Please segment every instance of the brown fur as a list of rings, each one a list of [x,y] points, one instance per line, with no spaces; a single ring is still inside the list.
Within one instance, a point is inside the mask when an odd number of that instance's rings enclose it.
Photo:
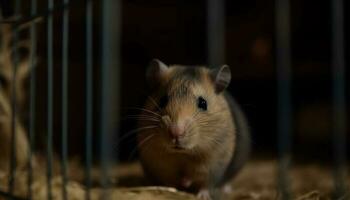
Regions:
[[[144,129],[138,134],[140,154],[144,168],[149,177],[158,183],[194,192],[209,188],[217,185],[221,176],[223,175],[234,153],[235,145],[235,124],[228,104],[224,97],[223,93],[216,94],[213,81],[210,75],[209,69],[202,67],[196,68],[198,77],[186,77],[186,74],[181,74],[181,72],[188,68],[181,66],[171,66],[166,74],[163,75],[160,85],[155,94],[151,95],[145,106],[146,111],[141,114],[149,117],[140,120],[140,127]],[[173,123],[185,118],[190,119],[191,123],[187,128],[182,143],[184,149],[177,150],[172,147],[167,128],[167,126],[160,120],[163,115],[168,115]],[[207,100],[208,110],[204,112],[198,110],[196,104],[196,100],[200,95]],[[168,104],[164,109],[160,109],[158,104],[159,100],[166,93],[170,96]],[[191,184],[187,188],[183,183],[184,180],[190,180]]]

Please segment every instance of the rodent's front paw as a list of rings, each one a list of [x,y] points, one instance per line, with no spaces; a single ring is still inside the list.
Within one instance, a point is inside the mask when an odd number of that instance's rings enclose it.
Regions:
[[[202,189],[198,192],[197,197],[198,199],[203,200],[211,200],[211,198],[210,193],[208,189]]]

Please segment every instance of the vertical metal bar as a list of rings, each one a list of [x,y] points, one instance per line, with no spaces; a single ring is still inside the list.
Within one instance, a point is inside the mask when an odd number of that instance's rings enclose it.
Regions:
[[[276,17],[276,55],[277,74],[278,110],[277,116],[278,122],[277,128],[278,134],[278,144],[279,160],[278,177],[279,189],[282,199],[290,199],[291,197],[290,193],[288,171],[291,160],[291,138],[292,128],[291,121],[292,117],[291,93],[291,69],[290,36],[290,5],[289,0],[276,0]]]
[[[30,148],[29,152],[28,171],[28,195],[29,199],[32,199],[33,195],[32,191],[31,186],[33,182],[33,175],[32,160],[34,148],[35,130],[35,118],[36,116],[35,111],[36,89],[35,91],[36,83],[36,75],[35,71],[36,53],[37,48],[36,37],[36,23],[32,22],[30,29],[31,50],[30,51],[30,66],[31,70],[30,79],[30,111],[29,138]],[[32,0],[31,3],[31,15],[33,16],[36,14],[37,10],[37,2],[36,0]]]
[[[48,109],[47,115],[48,124],[47,149],[47,191],[48,199],[51,200],[52,198],[52,187],[51,183],[52,175],[52,168],[53,150],[52,146],[53,144],[52,140],[53,134],[53,83],[53,17],[52,13],[48,15],[47,24],[47,48],[48,72],[47,76],[48,80],[48,95],[47,93]],[[48,10],[52,10],[54,6],[54,2],[53,0],[49,0],[48,3]]]
[[[225,5],[225,0],[207,0],[208,23],[207,30],[208,35],[207,39],[208,49],[208,57],[209,66],[212,67],[218,66],[224,64],[225,60]]]
[[[62,157],[61,166],[63,183],[62,188],[62,193],[63,199],[67,200],[67,191],[66,187],[68,180],[67,176],[68,154],[68,146],[67,142],[68,126],[68,54],[69,56],[68,48],[69,26],[69,7],[65,7],[63,11],[63,27],[62,32],[63,30],[62,51],[62,148],[61,146],[62,152]],[[64,0],[64,4],[68,4],[70,0]]]
[[[120,0],[104,0],[102,7],[102,54],[102,74],[101,105],[101,118],[100,116],[101,124],[101,159],[102,173],[101,180],[103,188],[108,187],[108,167],[110,159],[110,148],[111,144],[110,142],[112,135],[117,129],[119,105],[119,99],[120,65],[119,66],[120,58],[120,52],[119,48],[120,42],[120,21],[121,13]],[[106,191],[104,191],[102,198],[104,199],[108,198]]]
[[[17,102],[16,93],[16,89],[17,69],[19,60],[17,43],[18,45],[18,30],[16,26],[13,30],[13,40],[14,38],[12,49],[13,47],[14,55],[14,64],[12,77],[11,94],[11,131],[10,152],[10,169],[8,185],[8,192],[13,195],[15,185],[16,167],[17,163],[16,148],[16,137],[16,121],[17,109],[16,100]],[[15,14],[17,17],[20,13],[20,0],[16,0],[15,3]]]
[[[347,194],[347,188],[348,186],[346,182],[347,178],[346,155],[346,113],[345,76],[345,72],[344,35],[344,5],[343,0],[332,0],[332,55],[333,97],[333,146],[334,150],[333,150],[335,162],[334,173],[335,195],[335,199],[344,198]]]
[[[87,132],[86,139],[86,156],[85,171],[86,193],[85,199],[90,200],[91,178],[92,156],[92,141],[93,117],[92,119],[93,113],[93,37],[93,7],[92,0],[87,0],[86,3],[86,63],[87,67],[86,72],[86,134]]]

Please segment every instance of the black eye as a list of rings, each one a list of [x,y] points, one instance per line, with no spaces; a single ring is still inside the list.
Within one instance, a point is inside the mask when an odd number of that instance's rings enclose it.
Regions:
[[[202,110],[205,111],[207,110],[207,102],[203,97],[199,97],[197,101],[197,107]]]
[[[162,96],[159,101],[159,105],[162,109],[163,108],[168,104],[168,102],[169,99],[167,95],[163,96]]]

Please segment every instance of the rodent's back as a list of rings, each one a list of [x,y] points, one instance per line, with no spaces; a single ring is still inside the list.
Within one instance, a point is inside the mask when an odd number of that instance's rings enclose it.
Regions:
[[[233,122],[235,125],[235,150],[229,165],[228,166],[221,181],[217,184],[222,185],[234,177],[244,165],[250,157],[251,147],[250,129],[245,115],[239,104],[236,101],[228,92],[224,92],[224,96],[229,106],[232,117]]]

